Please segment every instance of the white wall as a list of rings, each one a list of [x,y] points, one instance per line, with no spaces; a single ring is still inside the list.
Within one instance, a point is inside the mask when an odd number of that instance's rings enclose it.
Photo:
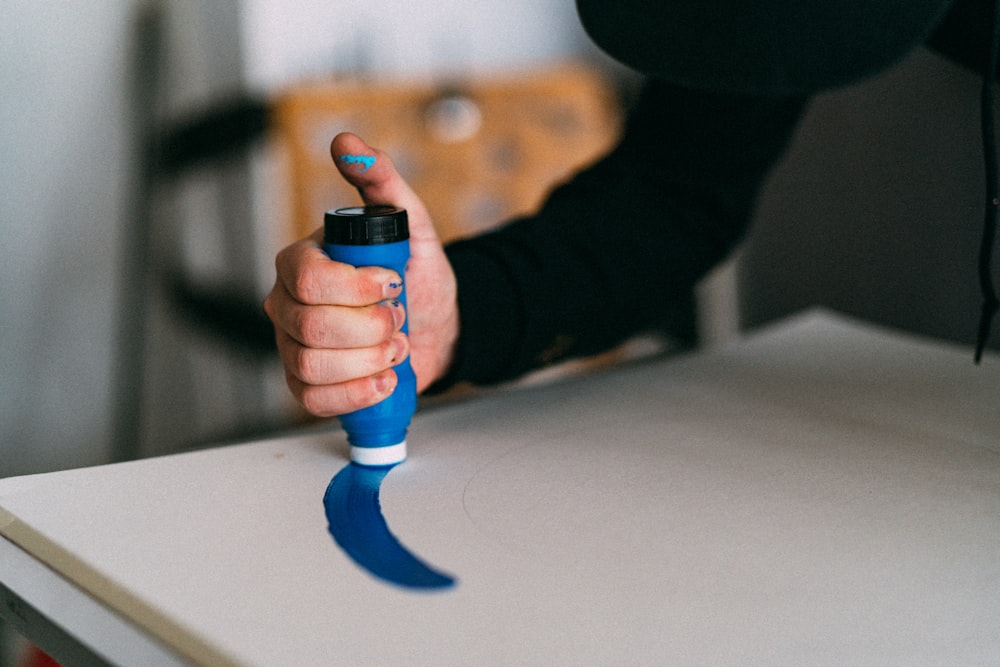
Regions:
[[[577,19],[574,0],[511,0],[491,3],[468,0],[360,0],[277,2],[270,0],[245,0],[244,39],[248,78],[252,86],[271,89],[287,79],[334,73],[403,75],[424,78],[519,67],[592,49]]]
[[[0,475],[101,461],[107,451],[109,362],[113,336],[116,250],[124,189],[129,181],[125,169],[128,141],[123,84],[127,20],[134,2],[127,0],[36,2],[30,0],[2,0],[0,14],[0,198]]]
[[[132,64],[134,18],[143,0],[61,1],[0,0],[0,297],[0,476],[101,463],[110,456],[121,244],[130,188],[135,185],[134,149],[126,81]],[[586,47],[570,0],[525,0],[489,4],[464,0],[283,2],[279,0],[167,0],[171,52],[167,80],[173,109],[192,106],[248,80],[256,88],[276,88],[289,78],[362,68],[372,73],[423,76],[523,66],[542,60],[559,59]],[[172,396],[154,395],[150,403],[170,402]],[[169,432],[155,451],[170,447]]]
[[[977,329],[981,300],[977,277],[977,262],[981,232],[984,183],[979,106],[980,76],[927,50],[918,49],[897,66],[872,79],[815,98],[792,145],[764,191],[739,269],[742,324],[753,327],[816,303],[868,320],[958,343],[972,349]],[[1000,350],[1000,333],[995,325],[990,347]]]

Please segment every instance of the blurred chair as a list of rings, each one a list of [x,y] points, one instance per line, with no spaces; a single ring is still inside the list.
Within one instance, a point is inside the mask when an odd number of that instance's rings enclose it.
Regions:
[[[357,201],[357,195],[337,177],[328,149],[330,139],[339,131],[350,130],[388,153],[428,207],[442,237],[447,240],[480,232],[514,215],[533,211],[553,185],[612,147],[620,131],[621,113],[617,98],[605,79],[580,66],[566,65],[521,75],[449,85],[398,85],[357,82],[318,84],[296,88],[275,100],[275,134],[289,153],[295,237],[305,235],[321,223],[323,210]]]
[[[570,64],[517,75],[445,85],[421,84],[387,84],[349,81],[311,84],[291,89],[274,101],[274,134],[288,154],[293,216],[293,236],[304,236],[320,224],[325,210],[358,201],[357,194],[338,177],[327,149],[334,134],[348,129],[390,154],[399,170],[425,202],[444,241],[477,233],[517,214],[531,213],[553,185],[611,148],[620,133],[621,107],[609,83],[591,70]]]

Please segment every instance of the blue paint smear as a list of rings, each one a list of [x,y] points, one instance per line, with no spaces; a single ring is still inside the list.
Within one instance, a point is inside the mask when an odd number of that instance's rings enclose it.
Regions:
[[[456,582],[453,577],[433,569],[408,551],[391,533],[381,512],[379,494],[382,481],[393,466],[375,467],[360,466],[352,463],[344,467],[331,481],[324,496],[324,505],[330,532],[336,542],[357,565],[383,581],[403,587],[417,589],[445,589],[454,586]]]
[[[374,165],[376,161],[376,157],[374,156],[354,155],[346,154],[345,155],[341,155],[339,159],[346,164],[357,164],[362,165],[362,171],[366,171]]]

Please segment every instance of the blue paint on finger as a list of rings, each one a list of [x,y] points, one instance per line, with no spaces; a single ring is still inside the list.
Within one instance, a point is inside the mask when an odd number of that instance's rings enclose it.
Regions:
[[[390,531],[381,511],[379,496],[381,483],[393,466],[377,467],[360,466],[352,463],[344,467],[331,481],[324,496],[324,505],[330,532],[336,542],[355,563],[377,578],[400,587],[418,589],[446,589],[456,585],[454,578],[430,567],[407,550]]]
[[[339,157],[340,161],[348,165],[356,164],[361,166],[363,172],[368,170],[375,164],[376,160],[375,156],[345,154]]]

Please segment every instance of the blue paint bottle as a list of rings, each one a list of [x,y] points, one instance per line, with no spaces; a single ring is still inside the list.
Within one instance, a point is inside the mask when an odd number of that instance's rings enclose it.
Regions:
[[[325,213],[324,250],[331,259],[356,266],[380,266],[395,270],[405,281],[399,300],[406,308],[405,269],[409,256],[409,236],[407,215],[405,210],[389,206],[346,207]],[[406,433],[416,408],[416,379],[408,358],[394,368],[398,378],[398,384],[391,395],[378,404],[341,416],[340,420],[351,446],[351,458],[354,463],[369,466],[391,466],[406,459]],[[408,334],[408,325],[405,321],[401,331]]]

